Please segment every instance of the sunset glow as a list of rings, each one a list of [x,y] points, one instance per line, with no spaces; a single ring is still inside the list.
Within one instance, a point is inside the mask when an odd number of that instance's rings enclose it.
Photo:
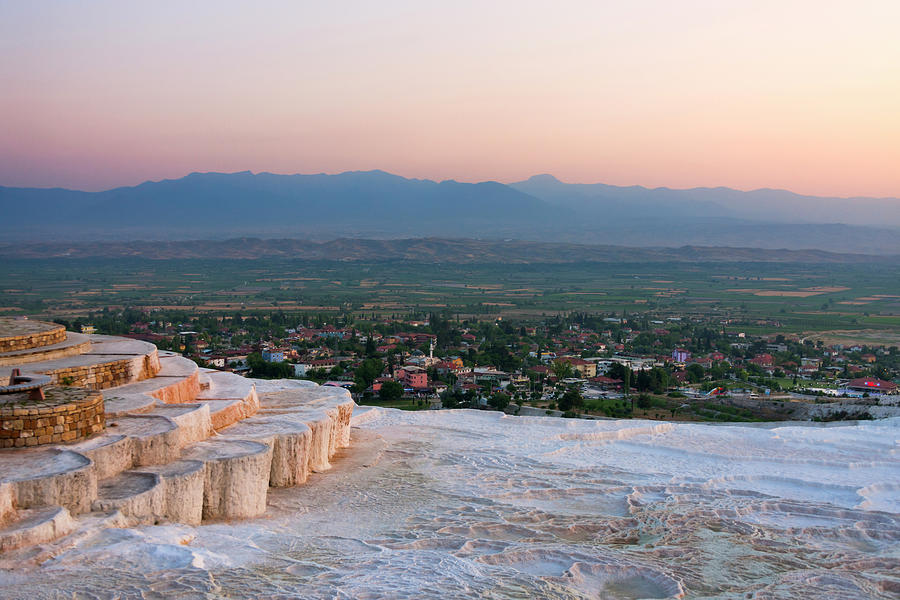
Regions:
[[[412,178],[517,181],[547,171],[566,181],[680,187],[723,185],[743,189],[774,187],[812,194],[844,196],[900,196],[900,3],[893,0],[863,2],[779,1],[729,2],[687,0],[622,2],[265,2],[248,4],[235,2],[0,2],[0,185],[100,189],[204,171],[334,172],[379,168]]]

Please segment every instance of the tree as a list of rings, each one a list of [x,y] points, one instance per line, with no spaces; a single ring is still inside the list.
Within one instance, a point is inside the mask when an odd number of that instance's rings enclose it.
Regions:
[[[385,381],[382,385],[379,391],[379,399],[383,402],[395,402],[402,398],[403,392],[404,392],[402,384],[396,381]]]
[[[581,409],[584,405],[584,400],[580,392],[574,388],[569,388],[558,401],[558,409],[567,412],[576,409]]]
[[[685,370],[689,380],[693,383],[697,383],[701,381],[705,376],[705,370],[701,365],[696,363],[691,363]]]
[[[650,372],[650,389],[653,393],[660,394],[664,393],[668,389],[669,383],[669,373],[665,369],[658,367],[653,367]]]
[[[510,397],[506,393],[500,392],[496,392],[490,396],[487,401],[489,406],[495,409],[495,410],[502,411],[506,409],[510,403]]]
[[[642,370],[637,374],[636,381],[636,387],[639,392],[644,392],[650,389],[652,383],[651,378],[650,372],[646,370]]]
[[[318,380],[325,381],[328,377],[328,371],[323,368],[319,368],[315,369],[308,369],[305,374],[306,378],[313,380]]]
[[[573,376],[573,369],[570,363],[563,361],[555,361],[552,365],[552,370],[557,379],[561,380]]]
[[[618,379],[624,382],[627,380],[630,382],[631,369],[626,366],[619,363],[613,363],[608,367],[607,376],[613,379]]]
[[[343,374],[345,370],[343,365],[339,363],[333,366],[329,372],[330,377],[337,377]]]
[[[264,361],[259,353],[251,353],[247,359],[247,363],[251,370],[252,376],[260,378],[288,378],[293,376],[293,368],[288,362],[280,362],[274,363]]]
[[[380,376],[384,368],[383,362],[376,358],[368,358],[360,363],[354,372],[354,378],[358,393],[363,391],[371,386],[375,379]]]
[[[652,405],[652,398],[649,394],[641,393],[637,398],[636,404],[640,408],[644,410],[649,409]]]
[[[453,390],[448,390],[441,394],[442,407],[447,409],[464,408],[473,407],[475,396],[472,391],[463,392],[458,389],[451,389]]]
[[[446,409],[452,409],[460,407],[466,399],[462,391],[458,389],[448,389],[440,394],[440,396],[442,403],[442,407]]]

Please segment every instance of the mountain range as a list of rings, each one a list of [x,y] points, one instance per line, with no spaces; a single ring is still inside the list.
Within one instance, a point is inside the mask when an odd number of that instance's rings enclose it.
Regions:
[[[0,187],[0,234],[6,242],[87,241],[222,239],[251,236],[303,238],[315,240],[356,237],[385,239],[434,236],[638,246],[716,246],[805,249],[882,254],[900,254],[900,199],[806,197],[781,190],[740,191],[728,188],[671,189],[564,183],[549,175],[539,175],[518,183],[435,181],[405,178],[381,171],[347,172],[334,175],[285,175],[245,172],[233,173],[193,173],[184,177],[95,192],[60,189]]]
[[[851,198],[824,197],[802,195],[784,190],[768,189],[741,191],[725,187],[681,189],[610,186],[605,184],[573,184],[563,183],[551,175],[536,175],[523,182],[509,184],[514,188],[551,203],[578,211],[627,216],[639,211],[664,218],[695,217],[773,221],[783,223],[844,224],[851,225],[900,227],[900,199],[855,197]]]

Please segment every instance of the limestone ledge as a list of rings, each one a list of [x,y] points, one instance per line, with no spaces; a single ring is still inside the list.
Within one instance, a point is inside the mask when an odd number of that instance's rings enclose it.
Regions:
[[[199,373],[195,371],[186,377],[174,383],[150,392],[149,395],[164,403],[170,404],[189,403],[195,401],[201,390],[199,380]]]
[[[0,548],[10,552],[29,543],[43,543],[72,529],[70,516],[76,523],[99,514],[118,514],[116,519],[101,520],[109,526],[178,522],[195,525],[208,520],[258,517],[265,512],[268,488],[303,484],[311,472],[327,470],[337,449],[349,446],[351,417],[355,404],[346,390],[286,381],[256,381],[245,401],[253,405],[244,409],[246,414],[256,414],[215,432],[210,412],[216,401],[158,405],[155,411],[110,419],[107,430],[84,441],[57,448],[0,450],[0,528]],[[35,522],[28,530],[27,518]]]

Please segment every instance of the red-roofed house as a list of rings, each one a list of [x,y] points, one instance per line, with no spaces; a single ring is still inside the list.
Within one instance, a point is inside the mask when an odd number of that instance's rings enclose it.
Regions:
[[[774,366],[774,357],[770,354],[765,353],[756,356],[748,361],[751,363],[761,367],[769,367]]]
[[[892,382],[874,378],[861,378],[851,380],[846,386],[853,390],[867,392],[873,392],[885,394],[893,394],[898,393],[898,385]]]

